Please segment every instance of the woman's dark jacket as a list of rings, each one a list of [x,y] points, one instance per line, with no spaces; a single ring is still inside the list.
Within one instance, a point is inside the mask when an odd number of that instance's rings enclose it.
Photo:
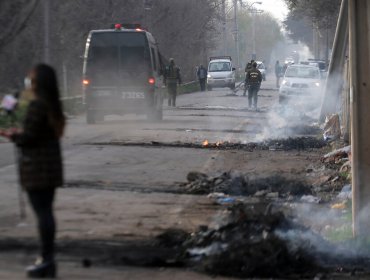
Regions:
[[[50,124],[48,116],[48,107],[41,100],[33,100],[29,105],[25,118],[22,133],[13,135],[12,139],[20,149],[19,158],[19,164],[20,182],[23,188],[28,191],[49,190],[63,185],[63,171],[60,144],[59,140],[54,130]]]

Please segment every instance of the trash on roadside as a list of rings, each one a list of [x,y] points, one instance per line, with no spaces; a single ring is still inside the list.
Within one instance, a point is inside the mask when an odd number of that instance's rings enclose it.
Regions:
[[[213,193],[211,193],[206,196],[209,198],[222,198],[226,196],[225,193],[215,192]]]
[[[350,184],[348,184],[344,186],[341,191],[338,195],[337,198],[343,200],[348,199],[352,199],[352,188]]]
[[[322,161],[328,163],[338,163],[338,161],[344,158],[348,158],[351,152],[351,145],[344,147],[331,152],[327,154],[322,157]]]
[[[253,195],[256,197],[261,197],[265,196],[268,192],[267,190],[260,190],[262,191],[258,191]]]
[[[334,114],[330,116],[325,117],[327,118],[326,119],[324,127],[324,132],[323,136],[324,140],[334,140],[340,138],[341,134],[340,121],[339,116],[338,114]]]
[[[262,278],[267,277],[287,278],[298,274],[302,276],[314,276],[319,267],[320,250],[330,246],[324,239],[307,228],[294,222],[292,218],[287,217],[283,213],[265,205],[260,208],[244,204],[236,204],[229,207],[228,214],[220,227],[194,233],[184,244],[190,262],[202,270],[213,275],[220,275],[245,278],[252,277]]]
[[[272,193],[267,193],[265,197],[269,199],[274,199],[279,198],[279,193],[277,192],[270,192]]]
[[[321,202],[321,198],[310,195],[304,195],[301,197],[301,201],[303,202],[312,203],[319,203]]]
[[[203,248],[195,248],[189,249],[187,250],[188,254],[192,257],[210,256],[214,254],[217,254],[226,250],[228,246],[227,244],[223,244],[218,242],[215,242],[208,246]]]
[[[344,162],[339,171],[339,172],[343,173],[344,172],[350,172],[351,168],[351,162],[348,160]]]
[[[236,198],[230,197],[226,197],[222,198],[218,198],[217,200],[217,203],[224,205],[227,204],[231,204],[236,202]]]
[[[337,209],[342,210],[347,208],[347,202],[345,201],[341,203],[339,203],[333,204],[331,207],[331,209]]]

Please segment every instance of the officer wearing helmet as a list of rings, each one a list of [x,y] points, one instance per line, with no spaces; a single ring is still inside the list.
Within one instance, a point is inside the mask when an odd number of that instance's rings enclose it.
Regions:
[[[247,75],[248,71],[250,71],[252,68],[252,66],[255,61],[255,60],[252,59],[250,62],[248,62],[245,68],[245,75]],[[246,96],[246,93],[248,89],[248,85],[245,83],[244,87],[243,96]]]
[[[252,106],[252,101],[253,99],[253,108],[257,110],[258,91],[259,91],[261,84],[262,80],[262,76],[261,72],[257,69],[257,63],[253,61],[252,67],[253,68],[249,70],[246,75],[246,79],[245,83],[248,87],[248,98],[249,108],[251,108]]]
[[[168,106],[176,107],[176,104],[177,88],[177,84],[181,84],[181,80],[180,69],[177,67],[173,58],[170,58],[170,64],[166,67],[164,75],[164,83],[167,87],[168,91]]]

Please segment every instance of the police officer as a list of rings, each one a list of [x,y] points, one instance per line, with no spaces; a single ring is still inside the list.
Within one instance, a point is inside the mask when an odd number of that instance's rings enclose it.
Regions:
[[[261,72],[257,69],[257,63],[253,61],[252,68],[252,69],[248,71],[246,75],[246,79],[245,83],[248,87],[248,98],[249,108],[251,108],[252,104],[252,98],[253,100],[253,106],[257,111],[257,106],[258,92],[260,88],[262,80],[262,76]]]
[[[251,61],[247,63],[245,70],[245,74],[246,73],[251,70],[252,70],[253,67],[252,66],[255,61],[255,60],[252,59]]]
[[[165,68],[164,82],[167,87],[168,91],[168,106],[176,107],[177,86],[177,83],[181,84],[181,80],[180,69],[176,66],[173,58],[170,58],[170,64]]]
[[[197,72],[197,76],[199,80],[201,91],[205,91],[206,86],[207,72],[207,71],[203,65],[199,65],[201,66],[199,67]]]
[[[255,61],[255,60],[252,59],[250,62],[248,62],[245,68],[245,75],[247,75],[248,71],[252,70],[252,66]],[[244,89],[243,96],[246,96],[246,92],[248,89],[248,85],[245,83]]]

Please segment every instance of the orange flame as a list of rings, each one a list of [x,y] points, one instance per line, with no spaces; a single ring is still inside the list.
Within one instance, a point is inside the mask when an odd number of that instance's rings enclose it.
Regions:
[[[208,140],[204,140],[206,141],[203,141],[202,145],[205,147],[209,145],[209,141]]]

